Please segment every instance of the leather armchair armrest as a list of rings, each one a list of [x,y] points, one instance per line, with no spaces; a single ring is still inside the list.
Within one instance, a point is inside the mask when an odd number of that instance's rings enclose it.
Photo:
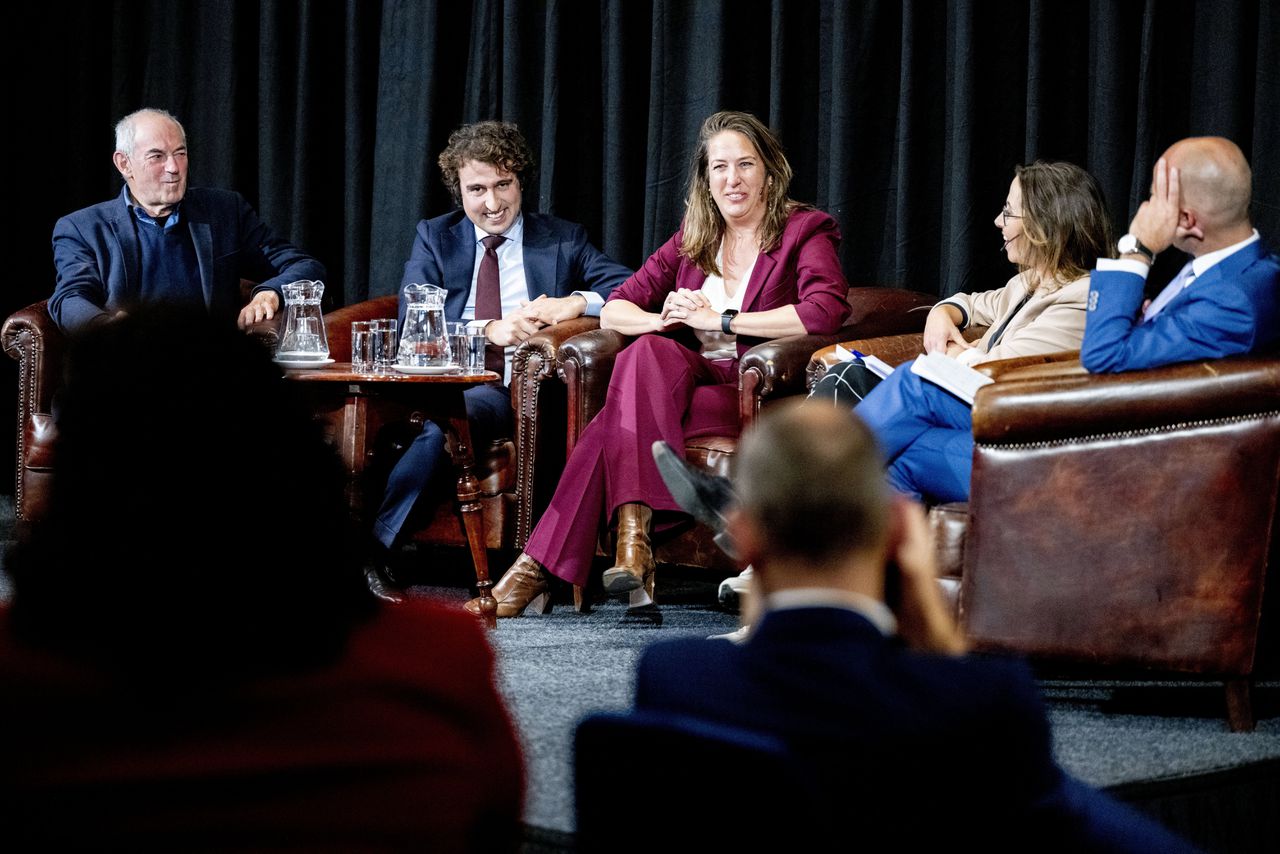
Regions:
[[[1002,375],[1000,381],[978,390],[973,411],[975,443],[1002,444],[1042,442],[1085,435],[1101,435],[1280,411],[1280,360],[1273,357],[1240,357],[1228,359],[1186,363],[1148,370],[1113,374],[1089,374],[1076,362],[1061,362],[1014,369]]]
[[[808,334],[782,337],[759,344],[746,352],[740,362],[739,397],[740,415],[744,429],[753,422],[764,402],[788,396],[806,393],[806,368],[815,350],[832,345],[847,331],[847,327],[829,335]]]
[[[778,338],[755,346],[743,356],[740,366],[740,415],[744,429],[752,423],[765,401],[806,392],[807,383],[806,371],[815,350],[831,346],[853,335],[876,336],[920,330],[936,297],[898,288],[871,286],[850,287],[848,298],[852,313],[843,328],[829,335],[809,334]]]
[[[571,452],[577,438],[590,420],[603,406],[613,368],[618,354],[632,339],[614,330],[596,329],[575,336],[564,342],[560,349],[560,370],[568,391],[568,418],[567,433],[568,451]]]
[[[876,356],[893,367],[911,360],[923,353],[922,332],[911,333],[842,339],[839,343],[847,350],[860,352]],[[807,368],[807,383],[810,388],[833,366],[841,361],[836,354],[834,345],[815,352]],[[987,326],[972,326],[962,332],[967,341],[977,340],[986,332]]]
[[[512,362],[511,403],[514,415],[517,476],[515,547],[522,548],[527,540],[544,494],[552,488],[564,465],[563,453],[569,431],[566,425],[570,396],[561,381],[561,347],[576,336],[598,329],[599,319],[594,317],[579,317],[546,327],[516,347]]]
[[[46,301],[41,301],[18,311],[6,319],[0,330],[0,336],[5,352],[19,364],[19,420],[24,421],[33,412],[51,412],[53,394],[61,382],[65,337],[49,315]]]
[[[539,382],[550,377],[560,377],[560,347],[573,337],[599,328],[599,318],[585,316],[564,321],[541,329],[517,347],[513,357],[513,406],[517,403],[514,393],[514,388],[517,377],[521,381],[527,380]]]
[[[1080,351],[1074,350],[1009,358],[984,363],[974,366],[975,370],[993,379],[1000,380],[1005,378],[1013,372],[1026,367],[1078,361]]]

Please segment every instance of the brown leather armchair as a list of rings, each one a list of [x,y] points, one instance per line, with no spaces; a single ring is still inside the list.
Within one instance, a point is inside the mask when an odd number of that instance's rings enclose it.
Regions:
[[[1036,658],[1202,674],[1225,681],[1228,721],[1233,730],[1253,729],[1250,687],[1256,653],[1269,545],[1273,543],[1280,467],[1280,360],[1272,356],[1198,362],[1120,374],[1089,375],[1068,352],[980,366],[998,381],[978,391],[973,411],[975,450],[969,502],[931,508],[944,589],[952,596],[962,625],[977,649],[1020,653]],[[918,352],[904,337],[850,344],[895,363]],[[834,356],[820,351],[810,366],[810,378],[820,377]]]
[[[6,353],[19,364],[18,379],[18,427],[16,441],[15,490],[15,513],[18,537],[26,536],[31,524],[46,513],[52,474],[53,448],[56,433],[52,413],[52,403],[63,378],[63,361],[66,339],[47,311],[47,301],[40,301],[16,312],[5,320],[0,330],[0,340]],[[278,342],[276,321],[265,321],[254,326],[251,331],[273,352]],[[244,280],[241,289],[246,302],[254,284]]]
[[[1205,674],[1225,680],[1228,720],[1233,730],[1253,729],[1250,687],[1256,653],[1269,546],[1273,541],[1280,468],[1280,358],[1254,357],[1191,363],[1123,374],[1090,375],[1076,362],[1013,369],[977,394],[974,410],[975,453],[960,593],[960,622],[978,649],[1015,651],[1035,657]]]
[[[567,338],[599,327],[597,318],[582,317],[544,328],[518,347],[513,358],[511,396],[514,419],[513,435],[495,438],[488,446],[475,449],[488,549],[521,549],[537,516],[549,500],[565,461],[566,392],[557,372],[559,347]],[[339,360],[349,359],[351,322],[398,315],[398,295],[375,298],[330,312],[324,317],[331,353]],[[467,546],[465,531],[452,501],[442,499],[428,517],[412,515],[404,535],[417,542]],[[417,415],[374,445],[374,453],[382,459],[370,460],[372,471],[386,472],[398,454],[422,426],[421,415]],[[376,487],[369,498],[378,497]]]
[[[749,426],[762,408],[777,400],[805,392],[805,370],[815,349],[857,336],[884,335],[922,329],[927,310],[938,298],[908,290],[883,287],[854,287],[848,292],[852,311],[845,327],[831,335],[803,335],[774,339],[750,349],[740,361],[739,404],[743,428]],[[568,452],[592,418],[602,408],[616,356],[631,339],[612,330],[597,330],[565,340],[559,352],[559,369],[568,393]],[[714,544],[707,529],[693,527],[655,544],[658,563],[705,567],[731,575],[739,569]],[[737,444],[737,436],[699,438],[684,448],[688,460],[715,474],[728,476]]]

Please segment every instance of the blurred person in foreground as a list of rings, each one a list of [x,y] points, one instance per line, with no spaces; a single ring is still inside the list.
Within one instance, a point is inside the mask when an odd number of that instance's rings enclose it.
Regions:
[[[181,848],[513,850],[517,843],[523,772],[515,735],[493,683],[492,656],[481,630],[467,613],[421,602],[382,609],[351,559],[341,466],[263,346],[195,309],[150,305],[86,332],[72,343],[59,410],[53,502],[48,520],[10,558],[15,597],[0,613],[0,714],[6,800],[14,818],[5,835],[21,847]]]
[[[743,644],[689,638],[654,643],[642,655],[638,670],[635,709],[725,724],[782,738],[818,792],[864,819],[847,829],[848,837],[867,850],[928,850],[968,842],[989,850],[1088,851],[1187,851],[1193,848],[1160,826],[1068,776],[1053,760],[1051,731],[1037,687],[1025,666],[1015,661],[965,655],[965,641],[943,603],[936,582],[934,551],[921,506],[900,496],[891,498],[873,436],[862,422],[828,406],[801,402],[769,410],[742,442],[735,481],[740,503],[729,513],[729,528],[742,560],[753,563],[760,610],[751,637]],[[781,816],[752,816],[752,821],[784,820]]]

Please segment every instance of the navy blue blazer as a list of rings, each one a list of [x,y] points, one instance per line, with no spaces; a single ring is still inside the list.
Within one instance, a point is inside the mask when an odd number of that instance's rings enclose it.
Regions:
[[[209,188],[189,188],[181,204],[181,220],[190,230],[199,269],[206,307],[212,317],[235,319],[243,305],[240,289],[241,278],[259,283],[253,292],[269,289],[280,293],[280,287],[292,281],[324,279],[327,273],[321,263],[274,234],[242,196],[236,192]],[[53,319],[64,331],[72,331],[137,303],[141,287],[141,250],[125,191],[118,198],[74,212],[58,220],[53,230],[53,250],[58,282],[47,307]]]
[[[582,226],[553,216],[525,211],[523,215],[523,256],[529,301],[541,296],[563,297],[579,290],[591,290],[606,299],[614,288],[631,275],[632,271],[614,261],[591,245]],[[447,289],[445,313],[448,320],[459,320],[469,298],[473,281],[477,242],[473,223],[460,210],[419,222],[410,256],[405,266],[401,289],[412,283],[433,284]]]
[[[1067,777],[1052,758],[1050,730],[1037,688],[1024,665],[1014,661],[921,654],[907,650],[899,640],[885,637],[865,618],[847,609],[817,607],[767,612],[746,645],[695,638],[651,644],[640,660],[635,703],[637,710],[669,713],[728,724],[781,737],[804,764],[807,774],[842,807],[841,830],[852,840],[870,843],[864,850],[928,850],[933,843],[951,849],[959,840],[981,841],[985,851],[1023,848],[1029,839],[1052,840],[1050,850],[1158,850],[1156,843],[1187,851],[1187,846],[1153,823]],[[744,781],[724,780],[724,786],[742,785]]]
[[[1144,278],[1128,271],[1092,271],[1084,338],[1080,356],[1083,367],[1092,372],[1113,372],[1144,369],[1180,362],[1223,357],[1267,349],[1280,339],[1280,260],[1259,240],[1215,264],[1174,298],[1151,321],[1144,324],[1138,314],[1143,297]]]

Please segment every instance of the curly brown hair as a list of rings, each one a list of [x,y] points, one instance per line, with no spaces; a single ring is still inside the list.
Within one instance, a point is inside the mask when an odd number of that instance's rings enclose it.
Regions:
[[[437,157],[442,179],[456,204],[461,204],[461,193],[458,171],[469,161],[478,161],[515,174],[523,192],[534,175],[535,165],[532,153],[523,135],[514,123],[489,120],[461,126],[450,135],[447,147]]]

